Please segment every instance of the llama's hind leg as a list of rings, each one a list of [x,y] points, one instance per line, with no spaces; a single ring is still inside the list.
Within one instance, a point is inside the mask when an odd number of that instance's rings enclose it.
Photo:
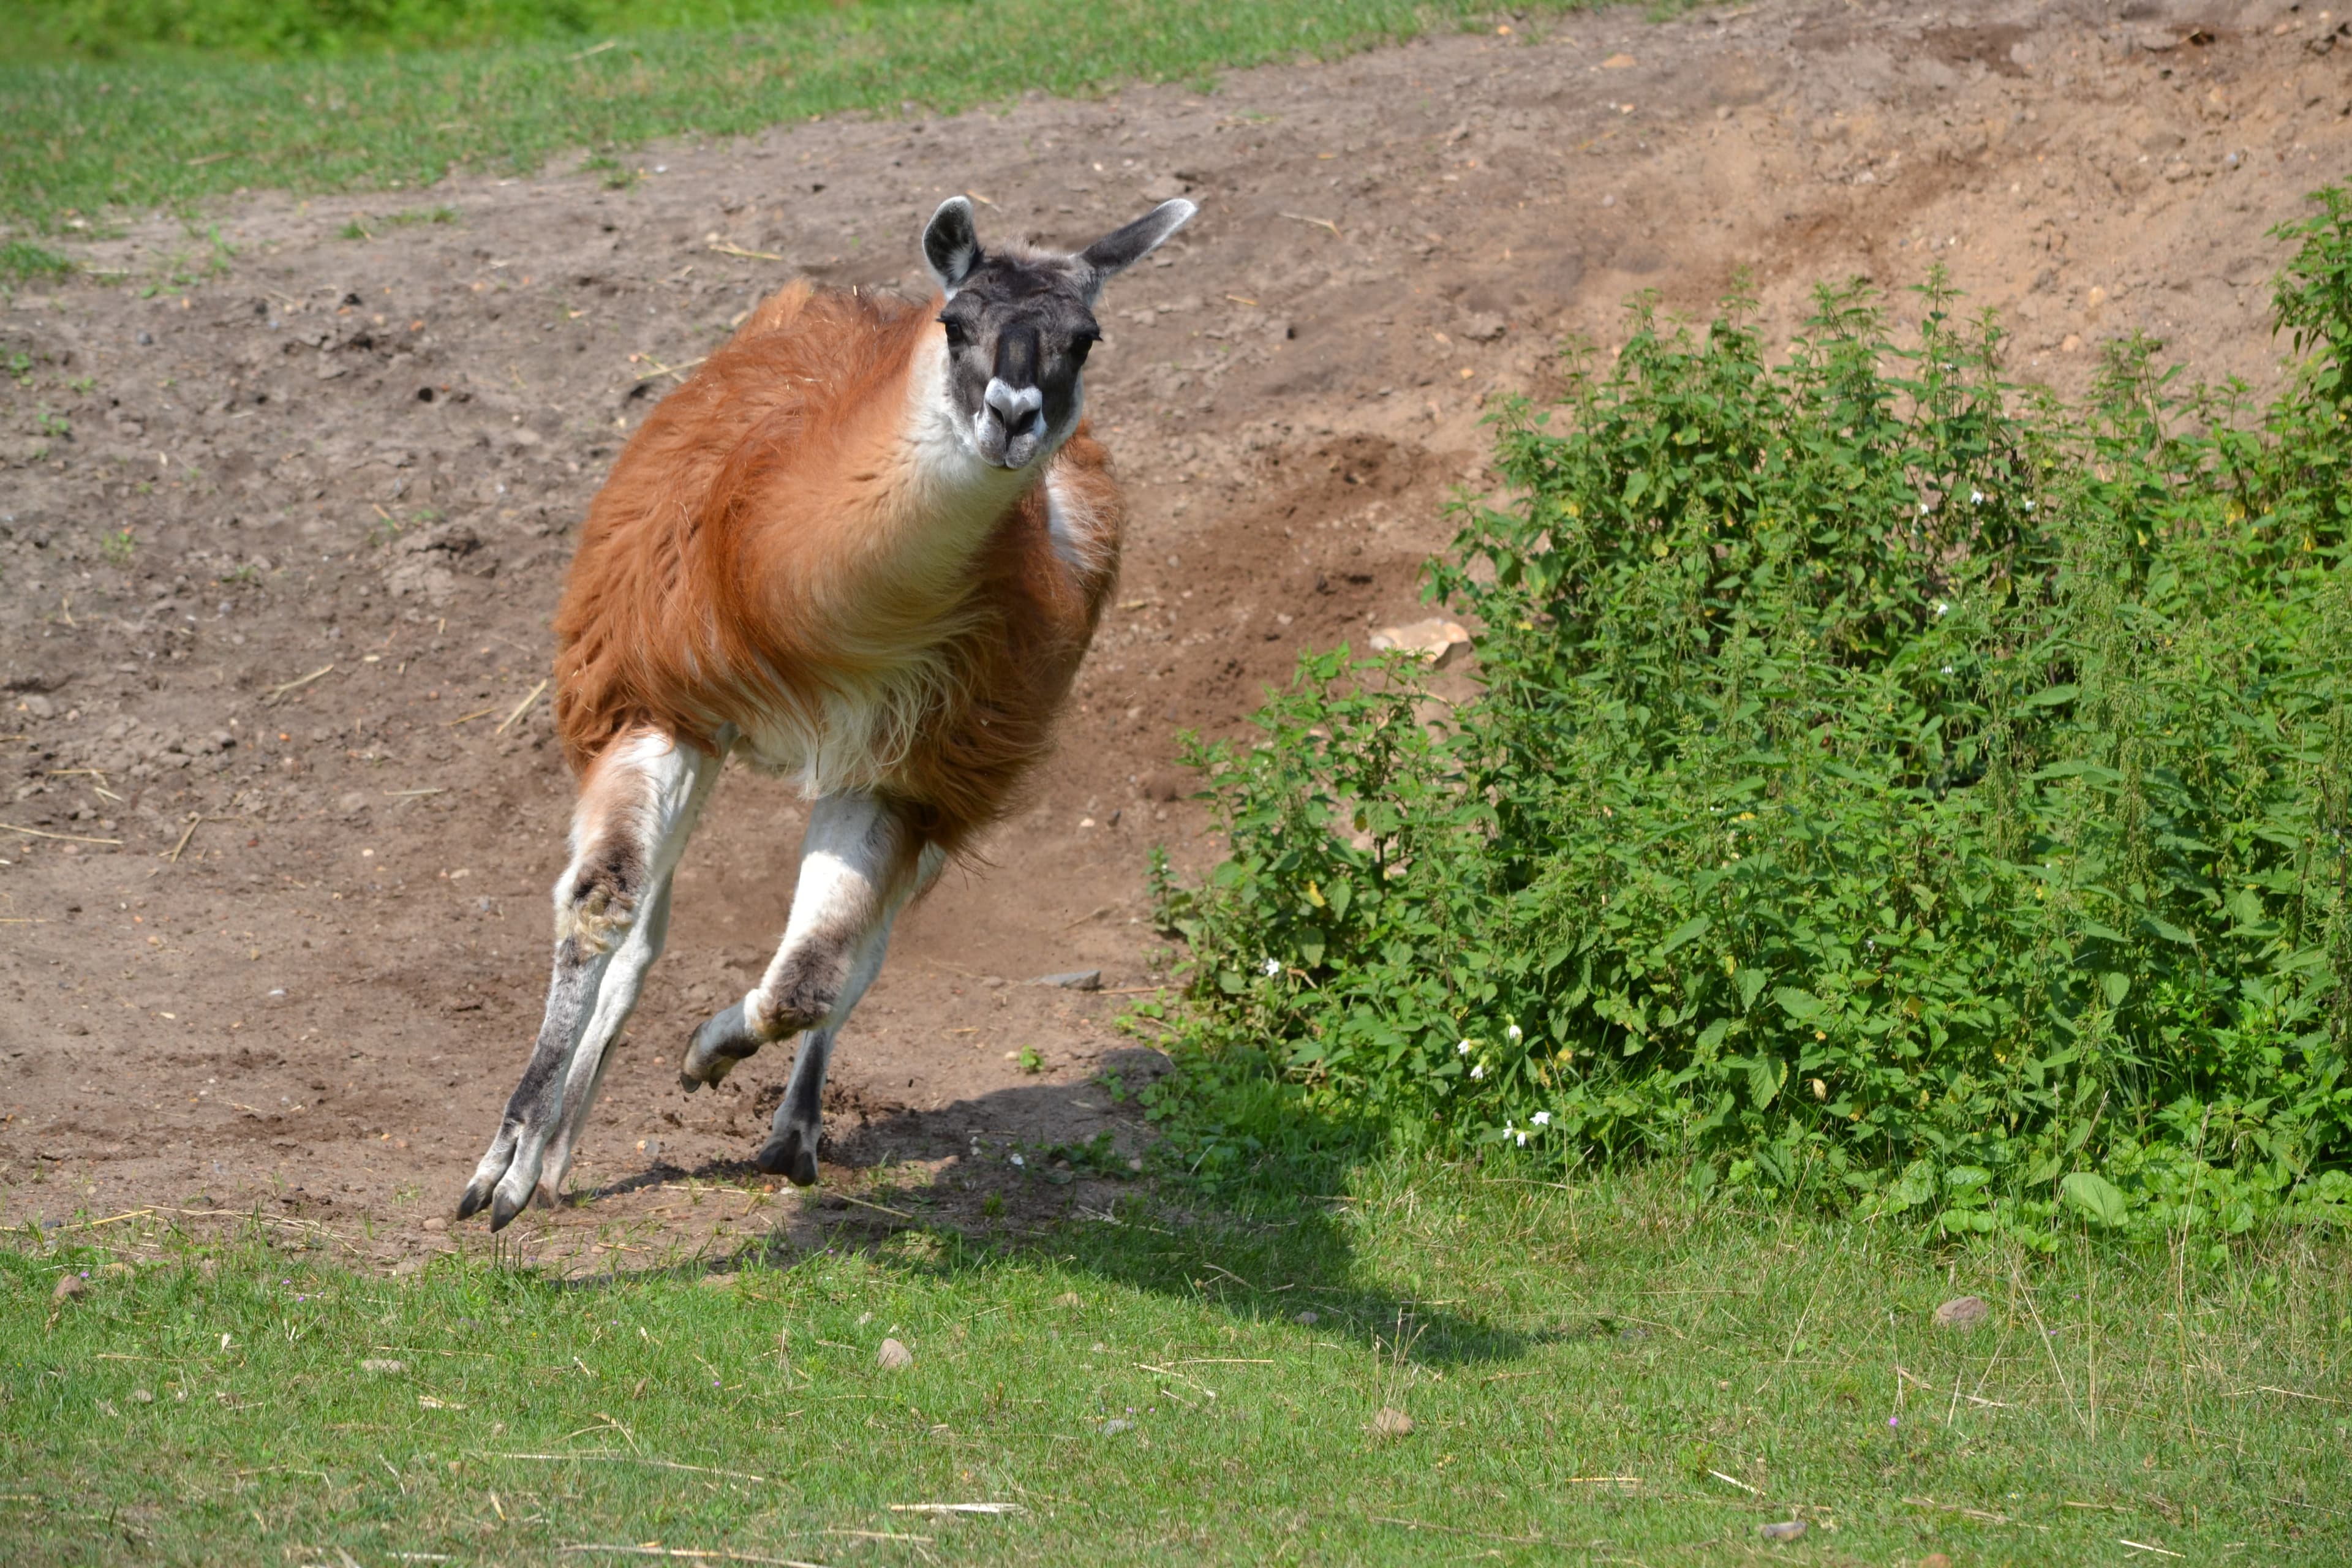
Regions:
[[[502,1228],[527,1202],[540,1181],[547,1151],[569,1120],[575,1125],[562,1139],[566,1162],[612,1037],[625,1020],[663,936],[666,888],[721,759],[654,731],[637,731],[616,741],[591,768],[574,814],[572,861],[555,886],[556,944],[549,996],[538,1037],[497,1132],[458,1205],[460,1218],[489,1206],[493,1229]]]
[[[556,1131],[545,1149],[539,1185],[541,1200],[551,1206],[557,1201],[577,1149],[578,1141],[614,1055],[612,1047],[640,994],[644,977],[666,946],[673,879],[665,876],[650,896],[637,931],[616,953],[597,992],[596,1010],[568,1071]]]

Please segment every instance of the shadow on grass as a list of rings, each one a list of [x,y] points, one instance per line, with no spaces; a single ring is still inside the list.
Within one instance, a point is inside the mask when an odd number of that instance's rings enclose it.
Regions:
[[[1469,1300],[1414,1298],[1377,1280],[1357,1253],[1345,1215],[1345,1159],[1329,1152],[1328,1130],[1305,1125],[1261,1128],[1255,1164],[1215,1188],[1129,1174],[1126,1163],[1153,1135],[1130,1105],[1123,1112],[1072,1114],[1076,1102],[1102,1100],[1100,1085],[1015,1086],[931,1110],[883,1108],[858,1121],[829,1114],[823,1182],[763,1240],[734,1253],[657,1272],[704,1274],[758,1265],[782,1268],[819,1252],[861,1252],[906,1273],[949,1279],[1025,1263],[1083,1270],[1110,1284],[1210,1305],[1238,1320],[1286,1321],[1438,1366],[1513,1361],[1551,1334],[1532,1334],[1492,1325]],[[728,1185],[764,1178],[749,1158],[653,1169],[597,1188],[592,1199],[682,1177]],[[1140,1051],[1117,1054],[1106,1066],[1134,1082],[1138,1068],[1166,1058]],[[603,1274],[576,1282],[596,1288],[647,1275]],[[929,1247],[907,1247],[908,1235],[928,1238]]]

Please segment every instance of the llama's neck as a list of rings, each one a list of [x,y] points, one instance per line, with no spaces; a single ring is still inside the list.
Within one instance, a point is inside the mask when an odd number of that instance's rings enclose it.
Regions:
[[[947,353],[940,333],[926,332],[911,353],[901,405],[870,470],[872,512],[860,529],[862,565],[887,579],[891,590],[881,596],[912,609],[918,602],[936,606],[962,595],[971,562],[996,526],[1043,472],[1051,450],[1020,470],[1006,469],[983,462],[965,430],[949,392]]]

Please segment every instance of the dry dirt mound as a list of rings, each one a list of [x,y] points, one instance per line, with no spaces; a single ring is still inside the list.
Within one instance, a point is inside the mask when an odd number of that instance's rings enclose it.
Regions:
[[[79,258],[129,278],[16,296],[0,320],[0,354],[30,357],[0,416],[0,1218],[255,1201],[322,1218],[371,1215],[386,1258],[452,1243],[437,1222],[488,1133],[536,1019],[568,785],[546,734],[547,618],[578,517],[625,432],[761,293],[798,272],[863,286],[914,283],[917,226],[945,193],[978,191],[990,232],[1071,241],[1183,191],[1202,219],[1110,296],[1092,402],[1135,502],[1128,574],[1034,805],[909,920],[838,1061],[834,1158],[918,1164],[944,1212],[975,1223],[982,1189],[1029,1194],[1029,1212],[1100,1199],[1095,1178],[1006,1163],[1008,1148],[1142,1132],[1093,1079],[1153,1068],[1108,1022],[1163,959],[1142,917],[1140,867],[1155,839],[1194,866],[1213,852],[1168,773],[1174,726],[1228,731],[1296,655],[1413,611],[1417,562],[1444,541],[1444,495],[1481,480],[1485,400],[1544,384],[1559,333],[1610,340],[1634,289],[1696,312],[1749,267],[1773,332],[1790,331],[1816,279],[1857,271],[1898,289],[1936,264],[2015,323],[2013,373],[2079,389],[2104,338],[2146,327],[2205,374],[2271,378],[2265,231],[2352,160],[2352,41],[2315,11],[1995,5],[1757,5],[1652,26],[1623,12],[1234,78],[1212,96],[1154,89],[932,123],[824,123],[647,153],[633,189],[569,174],[307,205],[260,197],[220,216],[234,262],[194,284],[182,228],[145,223]],[[800,807],[749,775],[730,782],[680,874],[676,926],[577,1169],[598,1205],[527,1218],[525,1246],[556,1257],[772,1223],[674,1198],[684,1173],[739,1174],[785,1058],[763,1056],[717,1095],[681,1100],[667,1058],[719,998],[740,993],[782,929]],[[1033,975],[1100,966],[1101,994],[1025,985]],[[457,221],[394,227],[378,220],[429,202]],[[335,237],[358,215],[377,239]]]

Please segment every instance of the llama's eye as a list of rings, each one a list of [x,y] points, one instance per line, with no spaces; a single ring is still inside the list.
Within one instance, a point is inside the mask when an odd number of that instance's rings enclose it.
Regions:
[[[963,323],[956,320],[940,318],[945,332],[946,342],[950,350],[960,350],[967,346],[969,342],[968,332]]]
[[[1092,347],[1099,339],[1099,333],[1084,332],[1074,335],[1069,351],[1071,359],[1079,365],[1084,364]]]

